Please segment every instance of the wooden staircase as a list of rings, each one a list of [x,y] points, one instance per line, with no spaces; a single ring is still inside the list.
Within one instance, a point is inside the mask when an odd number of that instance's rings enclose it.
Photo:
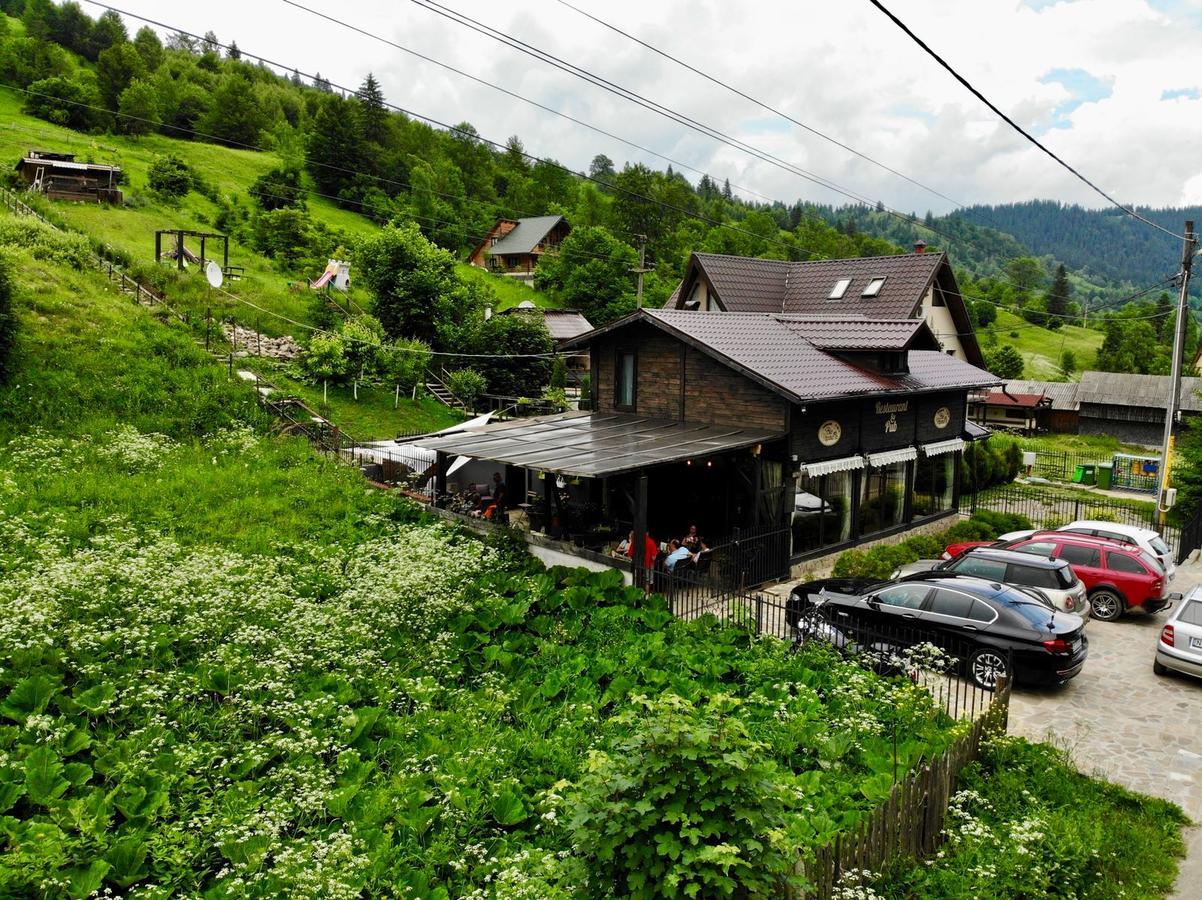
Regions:
[[[450,391],[444,380],[448,375],[444,368],[438,376],[432,372],[428,373],[425,382],[425,388],[437,401],[452,409],[464,412],[469,412],[464,404]]]

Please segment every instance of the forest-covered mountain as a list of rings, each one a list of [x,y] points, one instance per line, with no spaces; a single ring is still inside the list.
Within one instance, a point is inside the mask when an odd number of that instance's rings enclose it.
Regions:
[[[1051,255],[1084,276],[1145,286],[1177,271],[1180,262],[1181,240],[1151,227],[1114,208],[1095,210],[1048,200],[1039,200],[996,206],[974,206],[937,221],[938,227],[955,222],[982,225],[1010,235],[1037,255]],[[1181,234],[1186,220],[1202,221],[1202,206],[1157,209],[1137,206],[1134,211],[1176,234]]]

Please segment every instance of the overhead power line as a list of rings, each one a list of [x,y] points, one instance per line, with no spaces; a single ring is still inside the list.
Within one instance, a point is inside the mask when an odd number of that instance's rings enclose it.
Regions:
[[[784,171],[866,206],[877,206],[893,217],[937,235],[952,243],[957,243],[955,238],[930,225],[921,222],[914,217],[854,191],[750,144],[584,68],[519,39],[496,27],[488,25],[432,0],[410,0],[418,6],[582,80],[707,137]]]
[[[691,72],[826,141],[960,208],[965,208],[964,204],[864,153],[734,86],[638,37],[580,8],[567,0],[556,0],[559,4],[604,27]]]
[[[810,256],[821,256],[820,251],[813,251],[796,244],[763,236],[747,229],[700,214],[686,208],[651,197],[584,173],[576,172],[552,159],[539,157],[522,149],[519,155],[532,162],[551,166],[569,175],[583,179],[617,193],[648,202],[661,209],[678,213],[682,216],[780,247],[790,252],[800,252]],[[383,101],[384,106],[414,119],[422,121],[465,139],[487,144],[501,151],[509,150],[505,143],[491,139],[387,101]],[[91,5],[180,34],[195,38],[195,34],[159,21],[135,14],[96,0],[83,0]],[[313,80],[315,76],[297,68],[239,49],[242,58],[252,59],[280,70],[285,74],[295,72]],[[357,90],[324,79],[326,84],[349,95],[357,95]],[[229,50],[229,45],[214,41],[214,46]]]
[[[715,227],[719,227],[779,246],[791,252],[800,252],[812,257],[822,255],[817,251],[812,251],[799,245],[775,239],[768,238],[737,226],[695,213],[682,207],[660,201],[615,185],[586,174],[574,172],[556,161],[542,158],[522,150],[520,155],[533,162],[540,162],[554,167],[566,173],[597,184],[606,188],[656,205],[663,209],[669,209],[682,215]],[[461,128],[383,100],[383,105],[400,113],[442,128],[451,133],[488,144],[499,150],[508,150],[507,146],[499,142],[482,136],[473,132],[466,132]],[[191,37],[198,40],[204,39],[200,36],[160,21],[143,16],[94,0],[84,0],[90,4],[158,27],[173,32]],[[303,72],[296,67],[287,65],[240,49],[242,56],[276,68],[286,73],[292,72],[313,80],[317,80],[314,74]],[[925,225],[908,215],[897,214],[910,224],[940,234],[937,230]],[[412,214],[412,218],[463,228],[461,223],[448,222]],[[973,299],[1006,309],[1004,305],[987,299],[961,292],[961,296],[967,299]],[[326,84],[343,92],[352,95],[357,94],[356,90],[326,80]],[[314,191],[307,192],[341,203],[348,202],[341,198],[328,196]],[[349,173],[362,174],[369,178],[379,178],[368,173],[360,173],[355,170],[341,169]],[[228,51],[230,46],[216,41],[214,45]],[[997,277],[1004,281],[1010,281],[1008,277],[1003,274]],[[956,244],[961,242],[946,236],[950,243]],[[608,260],[613,258],[589,254],[585,254]],[[416,0],[412,0],[419,5],[425,5]],[[291,3],[301,9],[299,4]],[[348,25],[353,30],[360,30]]]
[[[909,27],[878,0],[868,0],[971,93],[1013,129],[1028,141],[1121,211],[1137,220],[1180,240],[1181,235],[1150,220],[1115,199],[1042,143],[1002,111],[917,35]]]

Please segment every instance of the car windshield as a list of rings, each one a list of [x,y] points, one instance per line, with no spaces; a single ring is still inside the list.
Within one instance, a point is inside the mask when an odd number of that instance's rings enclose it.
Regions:
[[[1149,542],[1150,545],[1156,553],[1162,556],[1166,556],[1170,554],[1169,548],[1159,536],[1153,536]]]

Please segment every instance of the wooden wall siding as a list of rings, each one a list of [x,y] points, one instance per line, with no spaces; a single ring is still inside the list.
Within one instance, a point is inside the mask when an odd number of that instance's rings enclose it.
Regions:
[[[799,463],[804,463],[849,456],[858,452],[860,447],[860,418],[858,401],[853,400],[843,403],[830,403],[808,404],[805,414],[796,414],[790,442],[791,446],[790,453],[797,456]],[[819,428],[828,421],[836,421],[840,427],[840,437],[838,442],[831,446],[824,446],[819,439]]]
[[[966,399],[963,392],[957,393],[953,392],[918,396],[917,400],[916,443],[927,443],[955,438],[963,434],[966,411]],[[936,411],[945,406],[951,414],[950,422],[942,429],[936,427],[934,420]]]
[[[805,414],[797,414],[790,441],[790,453],[797,456],[799,463],[814,462],[865,452],[874,452],[953,438],[962,435],[965,418],[965,399],[963,394],[953,392],[928,395],[913,395],[855,398],[839,403],[808,404]],[[841,431],[839,442],[831,446],[824,446],[819,439],[819,428],[829,420],[839,423]],[[934,425],[934,412],[945,405],[952,416],[946,427],[941,430]],[[896,417],[896,431],[887,431],[885,427],[890,417]],[[878,412],[878,402],[883,410],[894,410],[897,404],[907,404],[904,411]]]
[[[597,410],[614,411],[615,352],[618,347],[636,349],[638,380],[635,411],[640,415],[710,424],[739,425],[785,431],[788,427],[789,403],[784,399],[692,348],[652,328],[628,329],[622,335],[604,338],[596,344],[596,369],[593,376],[597,391]],[[683,387],[681,379],[682,365],[684,372]]]
[[[784,431],[788,428],[789,404],[785,399],[723,365],[690,346],[685,352],[685,420],[715,424],[727,424]]]

